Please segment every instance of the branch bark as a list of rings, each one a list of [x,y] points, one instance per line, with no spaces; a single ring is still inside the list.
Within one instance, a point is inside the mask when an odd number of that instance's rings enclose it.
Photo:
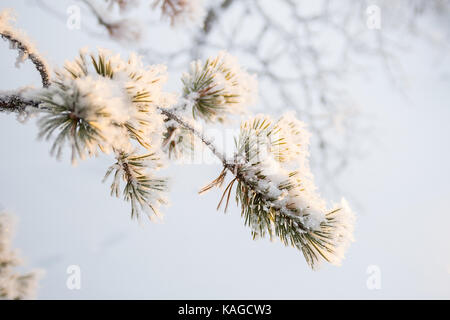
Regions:
[[[14,112],[19,113],[25,111],[26,106],[31,106],[38,109],[39,107],[39,102],[34,101],[30,99],[23,98],[19,93],[14,93],[16,94],[12,94],[0,95],[0,112]]]

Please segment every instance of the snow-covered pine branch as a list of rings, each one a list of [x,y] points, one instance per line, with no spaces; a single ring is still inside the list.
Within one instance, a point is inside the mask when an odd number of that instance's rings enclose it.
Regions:
[[[249,75],[238,63],[237,59],[226,52],[221,51],[217,56],[206,60],[205,62],[198,60],[191,63],[191,70],[187,73],[183,74],[182,81],[184,85],[184,98],[192,102],[194,118],[199,115],[207,121],[214,121],[225,122],[227,114],[241,114],[245,113],[248,107],[256,102],[257,90],[257,82],[255,76]]]
[[[41,77],[43,86],[48,87],[50,83],[50,70],[46,61],[31,42],[26,34],[22,31],[14,27],[15,18],[11,10],[6,9],[0,12],[0,33],[1,37],[9,42],[12,49],[18,50],[19,54],[17,58],[16,65],[18,68],[21,63],[27,59],[30,59],[35,66]]]
[[[131,203],[131,216],[139,218],[143,212],[151,218],[159,216],[159,207],[167,203],[167,180],[155,174],[168,161],[166,154],[183,148],[185,143],[195,138],[207,146],[224,166],[218,178],[201,191],[206,191],[223,184],[228,171],[235,175],[225,189],[219,204],[225,200],[227,208],[233,187],[236,182],[236,200],[240,204],[245,224],[251,227],[253,237],[277,237],[285,244],[301,250],[310,266],[316,268],[322,260],[337,264],[341,262],[346,248],[352,240],[354,216],[345,201],[331,207],[318,195],[308,161],[309,134],[305,125],[292,114],[282,116],[278,121],[262,114],[242,122],[233,158],[228,159],[202,131],[196,119],[201,118],[208,124],[226,121],[231,114],[242,113],[256,100],[256,79],[245,71],[231,55],[223,52],[202,62],[192,62],[190,71],[182,76],[183,90],[181,97],[163,90],[163,85],[167,79],[166,67],[162,65],[144,65],[140,57],[132,53],[127,60],[105,49],[92,52],[82,48],[78,57],[56,70],[50,86],[40,89],[30,89],[17,95],[17,99],[10,103],[21,106],[31,100],[40,115],[39,123],[40,136],[53,141],[51,152],[59,157],[67,146],[71,149],[73,162],[102,153],[114,155],[116,161],[106,172],[105,179],[112,177],[111,194]],[[0,108],[8,110],[11,94],[0,98]]]
[[[160,158],[162,134],[165,129],[163,116],[156,107],[166,107],[172,104],[175,98],[171,93],[162,92],[162,86],[167,78],[165,67],[161,65],[144,66],[139,57],[133,54],[126,60],[106,50],[100,49],[98,53],[92,53],[82,50],[78,58],[65,64],[64,68],[55,72],[55,76],[51,86],[30,93],[43,102],[39,105],[44,114],[40,119],[40,137],[53,140],[53,134],[57,133],[51,151],[60,157],[66,144],[72,149],[72,162],[90,156],[96,156],[100,152],[114,155],[117,161],[108,171],[108,175],[115,170],[112,188],[112,195],[121,196],[132,204],[132,217],[138,217],[140,211],[158,214],[159,203],[165,203],[165,180],[151,175],[147,172],[150,168],[155,171],[163,166]],[[118,191],[121,180],[126,183],[122,192]]]
[[[12,216],[3,212],[0,212],[0,299],[8,299],[12,300],[25,299],[30,299],[35,296],[37,285],[39,278],[39,272],[36,271],[24,274],[20,274],[14,271],[14,269],[22,264],[21,260],[18,256],[17,252],[11,248],[11,243],[13,232],[14,222]]]
[[[322,259],[334,264],[340,264],[347,246],[353,239],[353,230],[354,216],[345,200],[329,209],[326,203],[317,193],[313,175],[309,167],[309,134],[304,123],[296,119],[295,114],[287,113],[276,121],[265,115],[259,115],[242,123],[235,157],[236,161],[235,165],[237,185],[236,198],[240,202],[245,223],[251,227],[254,238],[267,235],[271,238],[278,236],[284,244],[293,246],[301,250],[310,266],[316,268]]]
[[[111,195],[118,197],[123,193],[124,199],[131,203],[132,208],[131,215],[132,218],[139,215],[140,212],[154,213],[159,216],[159,205],[166,205],[168,201],[164,195],[167,189],[167,183],[166,179],[159,178],[155,178],[149,169],[157,169],[152,167],[159,165],[159,158],[153,153],[138,155],[131,153],[126,153],[122,151],[116,154],[117,162],[108,169],[104,179],[105,181],[111,174],[113,177],[113,182],[111,186]],[[122,192],[120,187],[123,180],[126,184]],[[153,218],[153,215],[149,214],[149,218]]]

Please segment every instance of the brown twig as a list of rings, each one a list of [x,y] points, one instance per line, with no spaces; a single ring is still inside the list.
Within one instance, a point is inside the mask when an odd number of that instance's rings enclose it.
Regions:
[[[25,44],[8,32],[0,33],[1,37],[5,40],[10,42],[14,48],[16,48],[30,59],[35,66],[41,77],[43,86],[47,88],[50,84],[50,80],[49,71],[45,62],[39,56],[32,52],[30,52],[30,48]]]

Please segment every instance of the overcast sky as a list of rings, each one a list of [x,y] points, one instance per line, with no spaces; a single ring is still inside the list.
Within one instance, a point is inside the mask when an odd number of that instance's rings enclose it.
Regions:
[[[402,57],[409,83],[405,89],[408,98],[397,94],[382,72],[374,70],[364,81],[358,80],[348,83],[359,104],[363,105],[374,127],[366,153],[354,159],[340,181],[343,195],[349,197],[358,214],[355,236],[356,242],[351,246],[341,267],[325,266],[319,271],[311,271],[298,251],[267,240],[253,241],[240,216],[240,209],[232,203],[226,215],[215,210],[220,194],[219,190],[200,196],[196,192],[221,172],[219,165],[173,165],[164,172],[172,178],[170,198],[172,205],[164,210],[164,223],[139,223],[130,220],[128,203],[109,197],[109,186],[101,182],[105,171],[112,161],[107,156],[88,160],[73,168],[68,161],[57,161],[49,155],[50,144],[37,140],[37,127],[34,121],[21,125],[12,114],[0,114],[0,206],[19,217],[14,244],[27,260],[26,268],[44,268],[46,273],[40,284],[39,298],[79,299],[84,298],[166,299],[225,298],[235,299],[254,298],[278,299],[341,298],[381,299],[388,298],[450,298],[450,166],[449,138],[450,134],[450,60],[435,59],[435,51],[420,46]],[[28,33],[52,64],[59,66],[66,60],[75,57],[80,46],[105,47],[127,54],[128,50],[110,41],[94,39],[81,30],[68,30],[62,22],[29,4],[34,1],[2,0],[0,7],[12,7],[17,11],[19,25]],[[0,46],[0,89],[12,89],[30,84],[39,85],[39,76],[28,62],[19,69],[14,68],[16,54],[4,42]],[[68,265],[80,265],[82,278],[82,290],[69,290],[66,285]],[[367,268],[376,265],[381,273],[381,289],[372,291],[367,286]],[[64,11],[71,1],[53,1],[58,9]]]

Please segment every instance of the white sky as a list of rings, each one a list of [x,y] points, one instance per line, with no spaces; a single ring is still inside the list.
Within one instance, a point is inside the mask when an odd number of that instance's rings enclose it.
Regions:
[[[373,71],[369,78],[347,83],[372,120],[375,128],[368,145],[370,151],[359,158],[355,158],[341,180],[342,188],[354,203],[357,210],[356,242],[351,246],[342,267],[325,266],[318,272],[310,271],[300,253],[295,250],[267,240],[253,241],[241,218],[239,209],[232,203],[226,216],[215,209],[221,193],[214,191],[199,197],[196,191],[220,173],[220,166],[208,165],[173,166],[165,172],[172,177],[171,206],[165,210],[165,222],[158,224],[144,223],[140,225],[130,220],[128,203],[109,197],[109,185],[100,183],[111,160],[106,157],[86,161],[73,168],[68,161],[58,162],[49,155],[49,143],[37,141],[37,127],[33,121],[22,126],[11,114],[0,114],[0,206],[19,216],[15,244],[27,259],[27,267],[46,269],[38,297],[71,299],[88,298],[186,299],[245,298],[285,299],[340,298],[382,299],[389,298],[450,298],[450,211],[449,92],[450,62],[434,59],[433,51],[422,48],[403,56],[408,83],[406,90],[409,100],[396,94],[381,71]],[[106,40],[92,39],[81,31],[71,31],[60,21],[29,5],[32,1],[2,0],[1,7],[15,7],[22,28],[33,38],[52,64],[61,65],[65,59],[73,58],[81,46],[103,46],[126,53],[126,49]],[[14,66],[16,53],[9,50],[5,42],[0,47],[0,89],[10,89],[30,84],[40,85],[38,74],[28,62],[18,70]],[[71,291],[66,288],[66,268],[71,264],[80,265],[82,274],[82,289]],[[381,290],[369,290],[366,285],[369,265],[378,265],[381,271]],[[72,2],[58,0],[61,8]]]

